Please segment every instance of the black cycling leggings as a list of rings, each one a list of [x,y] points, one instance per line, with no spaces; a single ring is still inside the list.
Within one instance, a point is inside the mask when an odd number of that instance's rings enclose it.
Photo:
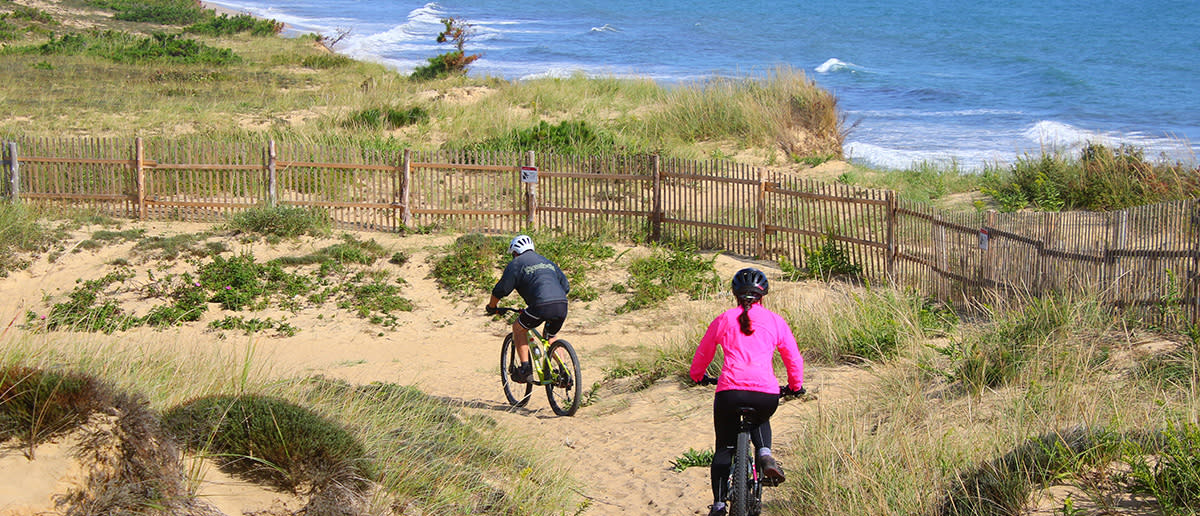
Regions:
[[[568,301],[557,301],[526,308],[521,311],[518,321],[527,330],[535,328],[544,321],[546,324],[542,335],[547,339],[552,339],[561,329],[567,315]]]
[[[724,390],[716,393],[713,405],[713,418],[716,438],[714,456],[710,470],[714,502],[722,502],[727,498],[728,488],[728,479],[739,430],[739,412],[742,407],[749,407],[755,409],[755,420],[757,424],[750,432],[756,455],[758,449],[771,446],[772,434],[769,420],[778,408],[779,400],[778,394],[739,390]]]

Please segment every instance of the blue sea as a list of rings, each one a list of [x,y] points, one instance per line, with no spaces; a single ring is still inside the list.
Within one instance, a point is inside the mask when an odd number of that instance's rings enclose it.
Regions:
[[[450,48],[434,42],[444,17],[455,17],[473,25],[475,33],[465,49],[483,56],[470,66],[471,73],[521,80],[583,73],[603,77],[645,77],[667,85],[695,83],[709,78],[760,76],[781,65],[801,70],[835,95],[852,128],[844,148],[851,160],[876,167],[899,169],[923,162],[957,165],[969,171],[1047,149],[1071,151],[1088,142],[1142,147],[1148,156],[1195,163],[1200,140],[1200,3],[1195,0],[1013,0],[1001,2],[964,2],[960,0],[800,0],[785,2],[715,0],[530,0],[519,2],[447,0],[434,3],[398,0],[220,0],[219,5],[287,23],[287,34],[347,34],[334,50],[356,58],[375,61],[405,73]]]

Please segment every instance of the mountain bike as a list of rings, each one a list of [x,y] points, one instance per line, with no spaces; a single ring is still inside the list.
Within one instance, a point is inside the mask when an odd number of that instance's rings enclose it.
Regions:
[[[739,411],[739,431],[730,471],[730,481],[729,498],[726,502],[729,516],[760,516],[762,509],[762,490],[764,486],[773,487],[779,484],[771,479],[761,476],[756,459],[756,450],[752,443],[750,432],[754,428],[755,410],[749,407],[742,407]],[[796,391],[783,384],[780,388],[781,402],[786,399],[805,395],[804,387]],[[717,379],[706,375],[699,383],[703,385],[716,385]]]
[[[580,364],[576,352],[569,342],[559,338],[550,344],[537,329],[529,329],[529,349],[534,381],[524,383],[524,393],[520,393],[522,384],[513,380],[520,362],[516,349],[514,338],[511,332],[504,338],[500,360],[500,374],[504,392],[509,403],[518,407],[525,406],[528,402],[535,384],[544,386],[550,406],[558,416],[573,416],[579,407],[582,388],[580,377]],[[497,307],[497,313],[520,313],[519,309],[504,307]]]

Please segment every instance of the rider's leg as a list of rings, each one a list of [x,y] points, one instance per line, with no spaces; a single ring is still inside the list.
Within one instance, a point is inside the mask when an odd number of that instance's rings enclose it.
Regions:
[[[515,321],[512,326],[514,339],[515,348],[518,356],[522,364],[528,364],[530,360],[528,338],[528,331],[519,321]]]
[[[737,400],[740,391],[720,391],[714,396],[713,409],[713,420],[715,435],[714,455],[710,468],[710,478],[714,504],[723,504],[729,495],[729,476],[736,445],[737,436],[739,429],[739,407]]]

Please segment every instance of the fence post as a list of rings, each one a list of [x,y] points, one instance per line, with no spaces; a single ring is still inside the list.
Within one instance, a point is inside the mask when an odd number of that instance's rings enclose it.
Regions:
[[[994,260],[995,239],[989,238],[987,248],[983,250],[983,257],[982,264],[984,268],[983,275],[985,289],[989,288],[995,290],[997,289],[997,283]],[[988,210],[985,217],[985,228],[992,228],[996,225],[997,214],[996,210]],[[997,292],[992,292],[993,296]]]
[[[275,140],[270,139],[268,143],[266,164],[267,182],[267,207],[274,208],[277,203],[277,153]]]
[[[760,259],[764,258],[766,251],[766,188],[767,186],[765,170],[761,167],[757,169],[758,173],[758,190],[756,202],[757,235],[756,258]]]
[[[657,242],[661,240],[661,226],[664,215],[662,211],[662,183],[660,161],[660,155],[656,153],[651,156],[651,160],[653,180],[651,224],[651,241]]]
[[[1189,216],[1191,241],[1193,242],[1192,253],[1192,270],[1187,279],[1191,285],[1191,306],[1189,324],[1200,325],[1200,240],[1196,237],[1200,236],[1200,202],[1194,199],[1187,202]]]
[[[403,150],[402,173],[400,189],[401,216],[402,224],[405,228],[411,227],[412,221],[412,212],[410,208],[410,193],[411,171],[411,153],[410,149]]]
[[[20,178],[19,171],[18,148],[17,142],[7,142],[8,156],[8,162],[10,170],[10,196],[12,202],[20,202]]]
[[[537,229],[536,219],[537,205],[537,182],[525,183],[527,216],[527,224],[533,230]],[[533,150],[526,152],[526,166],[532,167],[536,167],[535,155]]]
[[[146,194],[145,168],[144,165],[144,143],[141,137],[135,138],[135,157],[134,161],[136,188],[136,196],[137,210],[139,219],[143,220],[147,217],[145,200]]]
[[[887,190],[885,195],[887,203],[887,211],[886,215],[887,221],[885,272],[886,281],[890,284],[895,284],[894,271],[895,262],[898,252],[896,235],[897,215],[898,206],[895,192],[891,190]]]

